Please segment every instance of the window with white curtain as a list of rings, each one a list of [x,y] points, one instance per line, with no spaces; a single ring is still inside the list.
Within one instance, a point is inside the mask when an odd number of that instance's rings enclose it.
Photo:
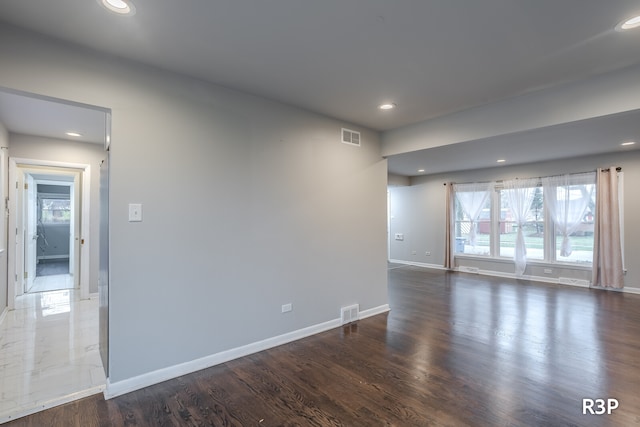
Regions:
[[[595,198],[595,173],[590,173],[555,176],[542,178],[542,183],[545,193],[545,200],[547,204],[549,216],[553,224],[553,236],[555,241],[553,245],[556,260],[564,262],[592,263]]]
[[[456,184],[453,188],[455,196],[454,202],[455,254],[523,260],[526,266],[526,260],[548,263],[563,263],[590,266],[592,262],[595,200],[595,172],[538,178],[513,180],[489,184]]]
[[[499,193],[501,210],[499,241],[500,256],[514,258],[518,264],[527,259],[544,259],[544,203],[538,179],[521,179],[505,181]]]
[[[455,204],[454,214],[456,219],[453,222],[455,229],[455,253],[469,253],[479,255],[490,255],[491,205],[491,193],[494,187],[492,183],[469,183],[467,184],[454,184]]]

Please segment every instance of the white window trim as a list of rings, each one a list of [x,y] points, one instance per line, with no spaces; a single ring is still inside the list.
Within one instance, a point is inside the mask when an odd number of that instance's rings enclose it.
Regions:
[[[486,261],[505,262],[514,262],[511,257],[499,255],[500,251],[499,240],[499,226],[501,209],[499,193],[504,187],[500,181],[496,181],[490,196],[491,212],[491,220],[489,250],[489,255],[465,253],[454,253],[454,258],[467,259],[473,259]],[[559,267],[582,270],[592,270],[592,263],[570,262],[556,259],[557,236],[555,234],[555,225],[551,219],[549,211],[543,206],[543,219],[545,226],[545,236],[543,240],[543,253],[544,259],[527,259],[527,264],[537,266]],[[623,226],[624,222],[623,213],[623,199],[622,172],[619,172],[621,236],[621,243],[624,249],[624,238]],[[457,222],[454,218],[451,226],[455,227]],[[542,181],[540,178],[537,185],[542,187]],[[624,250],[623,251],[623,268],[624,266]],[[551,234],[546,233],[547,228]]]

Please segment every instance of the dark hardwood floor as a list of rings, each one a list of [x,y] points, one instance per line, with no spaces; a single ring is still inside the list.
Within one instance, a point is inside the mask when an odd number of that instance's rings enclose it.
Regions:
[[[617,426],[640,425],[640,295],[567,287],[408,267],[389,269],[390,313],[379,316],[140,390],[108,401],[97,395],[10,422],[6,426],[278,426],[282,425],[321,426]],[[583,398],[617,399],[620,406],[609,415],[583,415]]]

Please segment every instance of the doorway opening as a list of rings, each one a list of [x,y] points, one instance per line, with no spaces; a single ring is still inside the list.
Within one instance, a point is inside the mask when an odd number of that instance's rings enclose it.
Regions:
[[[3,260],[7,274],[0,278],[0,339],[8,332],[12,338],[0,350],[0,359],[9,362],[3,376],[9,379],[0,384],[0,423],[47,408],[103,391],[106,384],[108,342],[108,280],[108,259],[103,252],[108,253],[108,222],[103,226],[104,199],[108,200],[108,174],[104,180],[101,166],[99,182],[91,178],[100,162],[107,155],[110,138],[110,111],[104,108],[22,92],[0,87],[0,122],[7,131],[0,154],[0,190],[6,205],[6,223],[0,230],[7,245]],[[67,277],[67,283],[41,286],[41,280],[60,276]],[[75,136],[64,136],[69,129],[82,131]],[[10,315],[1,316],[4,306]],[[98,229],[98,215],[101,225]]]
[[[85,298],[89,295],[88,273],[89,254],[82,236],[87,234],[86,226],[89,218],[88,188],[85,188],[89,177],[89,165],[84,165],[53,163],[24,159],[10,158],[10,182],[15,182],[14,206],[15,212],[14,216],[16,233],[14,262],[10,262],[10,270],[14,270],[16,296],[29,293],[66,289],[78,289]]]
[[[35,235],[26,236],[25,242],[31,236],[31,244],[25,246],[25,273],[26,277],[24,293],[42,292],[76,288],[75,273],[74,265],[78,265],[78,256],[75,246],[78,214],[76,201],[75,174],[52,175],[48,174],[27,172],[25,177],[29,182],[27,191],[32,193],[24,202],[36,205],[24,208],[25,216],[24,221],[28,224],[27,229],[35,230]]]

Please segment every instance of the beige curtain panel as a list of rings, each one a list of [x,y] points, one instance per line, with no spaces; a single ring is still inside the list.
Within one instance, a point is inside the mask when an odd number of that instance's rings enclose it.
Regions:
[[[446,202],[445,223],[445,254],[444,267],[447,269],[454,269],[454,247],[453,243],[455,240],[453,223],[454,207],[453,183],[445,183],[445,198]]]
[[[624,284],[624,277],[620,225],[618,168],[612,167],[608,169],[598,169],[596,176],[596,209],[594,233],[593,265],[592,282],[593,286],[613,288],[622,288]]]

